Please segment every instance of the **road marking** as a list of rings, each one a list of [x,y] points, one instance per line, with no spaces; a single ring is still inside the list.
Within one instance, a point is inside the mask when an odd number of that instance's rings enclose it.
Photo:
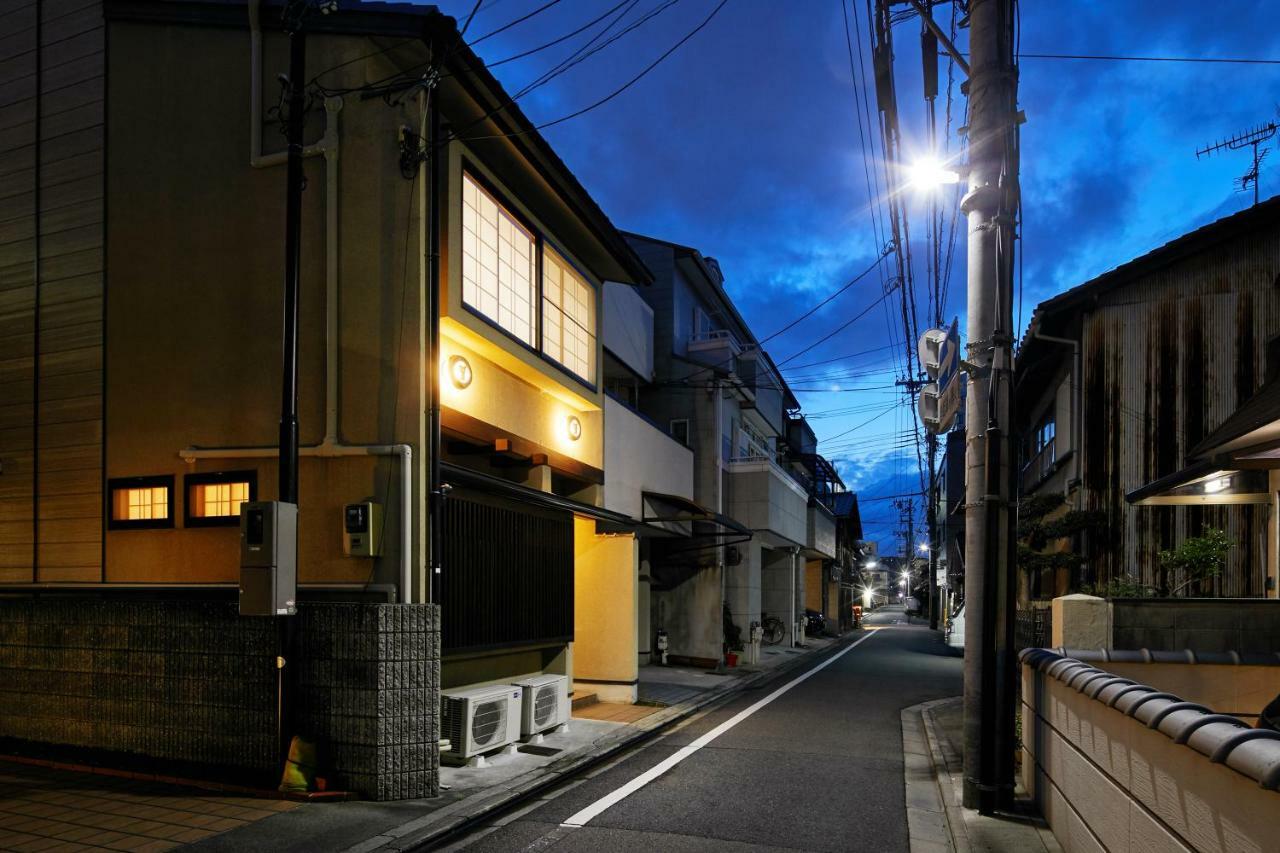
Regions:
[[[570,828],[582,827],[600,814],[641,789],[677,765],[792,689],[844,656],[873,635],[875,629],[868,629],[868,633],[836,654],[771,693],[737,714],[622,786],[582,809],[561,823],[561,827]]]

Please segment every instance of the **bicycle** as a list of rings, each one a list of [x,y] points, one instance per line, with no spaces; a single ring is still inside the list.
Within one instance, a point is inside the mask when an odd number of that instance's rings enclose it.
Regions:
[[[782,620],[777,617],[767,615],[763,617],[762,625],[763,633],[763,643],[767,645],[775,645],[781,642],[786,635],[786,628]]]

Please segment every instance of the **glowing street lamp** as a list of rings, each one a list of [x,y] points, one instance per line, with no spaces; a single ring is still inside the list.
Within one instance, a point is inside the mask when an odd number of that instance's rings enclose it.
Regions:
[[[906,168],[908,179],[908,184],[922,191],[936,188],[940,186],[958,183],[960,179],[959,173],[944,163],[932,157],[924,157]]]

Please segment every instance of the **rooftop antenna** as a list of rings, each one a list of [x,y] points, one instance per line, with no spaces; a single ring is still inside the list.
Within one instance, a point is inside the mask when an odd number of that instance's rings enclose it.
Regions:
[[[1251,145],[1253,157],[1251,168],[1243,175],[1236,179],[1237,191],[1244,192],[1252,185],[1254,193],[1254,204],[1258,204],[1260,166],[1271,149],[1259,146],[1276,135],[1278,127],[1275,122],[1268,122],[1251,130],[1240,133],[1233,137],[1199,149],[1196,153],[1197,159],[1222,150],[1238,150]]]

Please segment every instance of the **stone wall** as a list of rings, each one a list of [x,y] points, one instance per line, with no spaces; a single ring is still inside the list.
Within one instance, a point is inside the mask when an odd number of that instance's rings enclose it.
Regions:
[[[1178,651],[1186,649],[1202,652],[1272,653],[1280,649],[1280,600],[1240,599],[1113,599],[1111,603],[1111,649],[1149,649],[1153,651]]]
[[[239,616],[235,602],[56,596],[0,598],[0,737],[12,747],[38,751],[42,745],[102,763],[155,761],[257,784],[274,783],[280,771],[276,745],[277,635],[274,620]],[[432,796],[438,792],[439,633],[436,609],[429,605],[335,604],[302,604],[299,615],[299,724],[320,743],[322,765],[332,787],[350,789],[377,800]]]

